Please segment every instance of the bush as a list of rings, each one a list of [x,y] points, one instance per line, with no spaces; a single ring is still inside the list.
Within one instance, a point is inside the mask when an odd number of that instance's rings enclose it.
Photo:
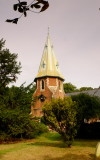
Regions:
[[[34,138],[43,133],[47,132],[48,130],[47,126],[42,123],[34,121],[31,121],[31,127],[30,131],[26,132],[28,133],[25,132],[25,138],[32,139],[30,138]]]
[[[0,139],[9,140],[11,140],[11,137],[13,140],[13,138],[17,139],[16,138],[20,139],[18,138],[26,138],[28,139],[33,138],[47,131],[47,127],[45,125],[38,122],[32,121],[29,115],[18,110],[9,110],[5,109],[7,110],[2,110],[2,113],[0,110],[0,133],[2,136],[1,135]],[[7,136],[7,137],[5,136],[6,134]]]
[[[0,143],[4,142],[5,140],[5,142],[11,140],[11,137],[5,133],[1,132],[3,133],[0,133]]]
[[[77,117],[78,123],[80,126],[83,122],[84,124],[84,119],[88,120],[87,121],[92,118],[99,118],[100,116],[100,98],[96,96],[92,96],[87,94],[82,93],[80,94],[71,96],[73,101],[76,101],[77,103],[77,107],[78,105],[77,110]]]
[[[76,113],[77,121],[77,135],[78,133],[77,137],[80,138],[95,138],[100,137],[98,134],[99,133],[100,135],[99,125],[98,127],[99,123],[91,123],[93,124],[84,123],[84,120],[88,121],[87,122],[92,119],[97,119],[95,118],[99,119],[100,117],[100,97],[90,95],[82,93],[80,94],[71,96],[73,101],[76,101],[77,105],[77,115]]]
[[[42,119],[44,121],[54,130],[59,133],[62,137],[62,138],[64,141],[67,147],[70,147],[73,141],[76,134],[76,127],[75,129],[76,123],[76,103],[69,97],[62,99],[53,99],[50,103],[46,103],[43,107],[44,116],[44,120]]]

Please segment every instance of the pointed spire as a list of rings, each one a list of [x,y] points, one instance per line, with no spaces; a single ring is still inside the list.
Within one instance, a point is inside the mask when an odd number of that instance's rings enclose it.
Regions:
[[[49,34],[49,26],[48,28],[48,36]]]
[[[63,80],[64,80],[64,79],[61,73],[59,68],[59,64],[55,56],[52,43],[51,42],[49,32],[49,27],[48,29],[48,33],[46,42],[44,48],[40,64],[39,68],[38,73],[35,79],[42,77],[50,76],[51,77],[58,77]]]

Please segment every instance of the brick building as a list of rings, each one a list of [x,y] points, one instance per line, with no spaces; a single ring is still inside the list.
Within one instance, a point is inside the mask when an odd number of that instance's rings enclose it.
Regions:
[[[41,60],[39,68],[38,73],[34,81],[36,82],[36,89],[33,95],[33,99],[35,99],[34,105],[31,106],[31,113],[33,117],[41,117],[43,115],[42,111],[42,107],[44,103],[49,101],[53,98],[63,98],[65,95],[63,87],[63,83],[64,79],[60,71],[58,62],[55,56],[53,46],[51,43],[50,38],[49,32],[47,38],[47,39],[45,44]]]

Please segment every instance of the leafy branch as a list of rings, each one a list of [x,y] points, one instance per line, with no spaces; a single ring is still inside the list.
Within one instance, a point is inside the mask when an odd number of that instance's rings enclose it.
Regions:
[[[45,11],[49,6],[49,5],[48,1],[44,0],[34,0],[28,5],[26,1],[22,1],[22,2],[19,0],[18,1],[18,3],[13,5],[13,10],[16,11],[17,11],[21,13],[21,16],[17,18],[11,19],[7,19],[6,22],[8,22],[16,24],[18,23],[18,21],[22,16],[27,17],[27,12],[30,11],[35,13],[39,13]],[[35,11],[38,10],[37,12]]]

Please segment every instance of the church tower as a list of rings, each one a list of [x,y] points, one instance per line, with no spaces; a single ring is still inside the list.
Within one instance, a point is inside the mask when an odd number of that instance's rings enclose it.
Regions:
[[[55,56],[53,46],[51,43],[49,32],[47,38],[47,39],[45,44],[41,60],[37,76],[36,76],[34,81],[36,82],[36,89],[33,95],[33,98],[34,102],[31,107],[31,113],[33,117],[41,117],[43,115],[42,111],[42,107],[45,102],[49,102],[52,98],[64,98],[65,92],[64,94],[63,83],[64,79],[61,73],[59,68],[59,64]]]

